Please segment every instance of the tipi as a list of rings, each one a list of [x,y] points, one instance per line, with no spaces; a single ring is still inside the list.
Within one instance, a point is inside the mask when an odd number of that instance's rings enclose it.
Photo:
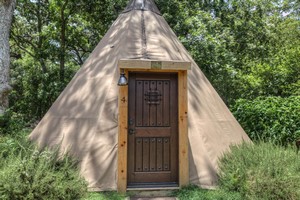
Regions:
[[[122,12],[87,60],[30,135],[30,139],[42,147],[60,145],[61,151],[67,151],[80,160],[81,173],[89,183],[90,189],[99,190],[123,190],[120,182],[125,183],[125,187],[142,187],[179,186],[189,183],[205,187],[215,186],[217,181],[218,159],[231,145],[250,140],[207,79],[161,15],[153,0],[131,0],[126,9]],[[187,105],[185,113],[188,119],[186,124],[187,142],[178,141],[178,137],[184,137],[184,126],[178,122],[182,118],[180,108],[185,102]],[[126,69],[125,73],[129,82],[128,86],[122,87],[117,85],[122,67]],[[185,71],[187,75],[187,84],[182,89],[176,90],[181,85],[178,74]],[[119,114],[120,102],[130,107],[125,112],[124,119]],[[120,91],[129,91],[129,100],[120,98]],[[179,98],[183,89],[187,90],[187,102]],[[132,135],[138,134],[142,128],[141,136],[131,139]],[[119,155],[121,147],[125,147],[126,152]],[[124,156],[126,167],[119,169],[122,164]],[[168,138],[163,135],[171,133],[176,135]],[[122,130],[127,130],[128,138],[122,134]],[[124,144],[119,142],[121,137],[126,138]],[[131,110],[135,112],[132,116],[136,118],[132,123]],[[184,161],[184,155],[188,155],[188,162]],[[153,90],[147,83],[156,85]],[[125,124],[120,124],[120,120],[125,120]],[[129,127],[135,124],[134,130]],[[144,110],[138,115],[139,109]],[[140,98],[138,92],[142,91]],[[126,173],[121,178],[121,173]],[[173,117],[179,115],[179,119]],[[182,181],[187,178],[187,182]]]

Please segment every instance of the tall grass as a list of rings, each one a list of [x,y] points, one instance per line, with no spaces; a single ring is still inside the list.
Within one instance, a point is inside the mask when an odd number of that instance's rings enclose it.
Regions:
[[[300,154],[293,148],[288,147],[286,148],[277,146],[270,143],[259,143],[254,145],[248,144],[243,144],[240,146],[231,147],[231,152],[226,154],[220,161],[220,188],[221,188],[227,191],[240,193],[244,199],[282,199],[280,200],[288,199],[293,200],[300,199]]]
[[[1,137],[0,144],[0,199],[6,200],[15,199],[79,199],[86,195],[87,189],[86,182],[80,177],[74,160],[67,156],[60,158],[57,150],[55,151],[46,150],[40,151],[27,141],[25,134],[19,138],[13,137]]]

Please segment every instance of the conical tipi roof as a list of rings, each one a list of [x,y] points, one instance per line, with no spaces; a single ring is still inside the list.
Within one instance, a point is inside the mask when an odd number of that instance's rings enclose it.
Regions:
[[[228,149],[231,144],[240,143],[244,140],[249,142],[249,138],[223,102],[215,90],[166,22],[152,0],[131,0],[123,13],[121,13],[87,60],[30,135],[31,140],[36,141],[41,147],[60,145],[61,149],[68,151],[79,159],[81,173],[87,180],[90,188],[101,190],[115,190],[117,186],[117,158],[118,136],[118,85],[119,71],[117,64],[120,59],[140,59],[186,61],[192,62],[191,69],[188,73],[188,109],[189,165],[190,183],[205,187],[215,186],[217,180],[218,158]]]

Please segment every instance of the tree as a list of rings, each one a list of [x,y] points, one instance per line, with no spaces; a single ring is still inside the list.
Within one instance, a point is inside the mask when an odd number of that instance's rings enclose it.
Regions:
[[[300,33],[299,24],[299,9],[300,5],[299,1],[291,0],[209,0],[202,1],[192,0],[156,0],[158,6],[166,19],[181,41],[192,55],[196,62],[217,90],[221,97],[228,105],[232,105],[239,98],[253,99],[259,96],[280,96],[299,95],[299,74],[300,70],[299,59],[299,37]]]
[[[9,37],[12,20],[13,12],[15,7],[16,1],[17,0],[0,0],[0,115],[2,115],[7,107],[8,107],[8,93],[11,89],[9,82],[10,54]]]
[[[23,115],[24,120],[35,120],[41,118],[51,105],[72,77],[104,35],[117,16],[126,5],[127,0],[105,0],[101,1],[89,0],[37,0],[33,1],[29,0],[18,0],[11,30],[11,68],[10,72],[11,78],[11,84],[14,89],[10,93],[10,111]]]
[[[253,99],[259,96],[286,96],[300,94],[299,87],[299,37],[300,33],[299,24],[299,1],[293,0],[189,0],[154,0],[163,16],[213,85],[227,104],[232,105],[239,98]],[[34,0],[18,0],[11,30],[11,65],[10,76],[13,89],[10,93],[10,111],[20,114],[27,120],[33,120],[41,118],[104,35],[108,29],[127,4],[128,0]]]

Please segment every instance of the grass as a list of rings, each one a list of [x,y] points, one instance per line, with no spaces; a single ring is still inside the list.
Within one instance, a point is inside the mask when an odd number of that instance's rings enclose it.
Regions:
[[[82,198],[81,200],[124,200],[126,197],[126,195],[120,194],[116,192],[98,192],[100,193],[94,192],[90,192],[86,198]]]
[[[190,186],[185,187],[175,193],[175,195],[178,199],[183,200],[241,200],[243,199],[239,193],[235,192],[231,192],[225,191],[221,189],[213,190],[208,190],[202,189],[197,186],[190,185]]]

